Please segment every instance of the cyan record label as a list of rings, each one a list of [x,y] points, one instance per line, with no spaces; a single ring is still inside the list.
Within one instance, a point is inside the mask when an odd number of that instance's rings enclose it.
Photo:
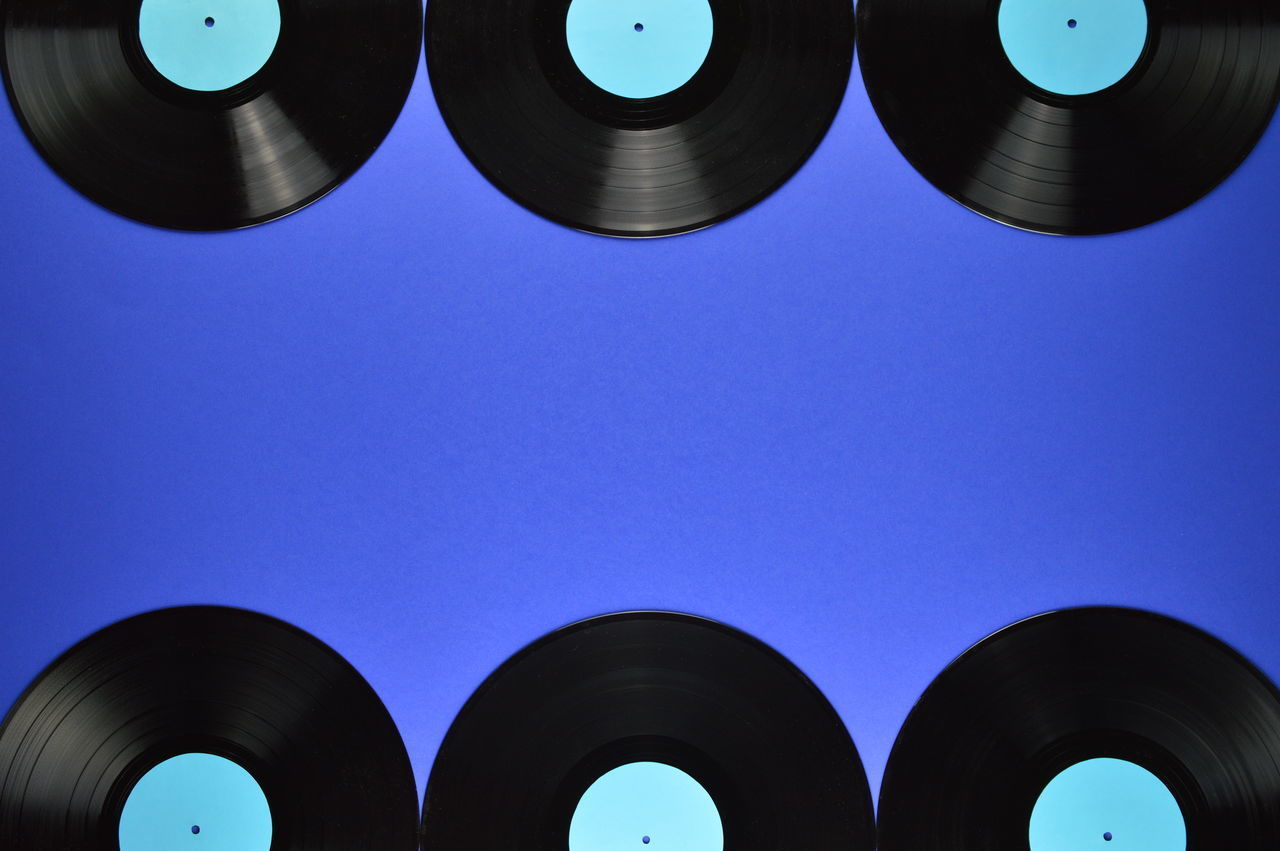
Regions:
[[[207,753],[187,753],[161,761],[140,778],[128,795],[121,814],[119,829],[120,851],[269,851],[272,837],[272,822],[269,804],[261,787],[250,773],[234,761]]]
[[[1186,851],[1186,830],[1184,817],[1174,796],[1162,781],[1148,770],[1132,762],[1110,758],[1095,758],[1076,763],[1054,777],[1039,796],[1031,814],[1029,833],[1030,851]]]
[[[602,775],[584,792],[572,816],[569,833],[569,851],[623,851],[630,848],[639,851],[724,851],[723,828],[717,807],[705,788],[684,771],[664,763],[650,762],[633,762],[615,768]]]
[[[1001,0],[998,15],[999,38],[1012,66],[1032,84],[1051,93],[1070,96],[1089,94],[1111,87],[1125,77],[1139,60],[1148,38],[1148,17],[1144,0]]]
[[[221,91],[240,84],[261,70],[274,52],[281,31],[281,14],[278,0],[143,0],[139,14],[139,36],[144,53],[155,69],[171,82],[183,88],[196,91]]]
[[[566,37],[571,56],[582,73],[596,86],[618,96],[635,99],[658,97],[673,91],[688,82],[703,65],[711,46],[714,27],[713,15],[708,0],[571,0],[566,19]]]

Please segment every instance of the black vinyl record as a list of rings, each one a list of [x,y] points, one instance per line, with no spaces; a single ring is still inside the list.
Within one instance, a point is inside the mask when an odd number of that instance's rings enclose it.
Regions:
[[[867,781],[853,743],[831,705],[800,671],[768,646],[728,626],[686,615],[643,612],[603,616],[565,627],[533,643],[508,660],[481,685],[459,713],[440,748],[431,773],[424,806],[423,847],[427,851],[566,851],[571,820],[584,792],[607,771],[638,762],[658,763],[687,773],[711,796],[723,826],[723,847],[735,851],[794,849],[869,851],[874,847],[873,811]],[[628,837],[625,847],[685,847],[658,834]]]
[[[0,58],[11,103],[31,142],[52,168],[84,195],[113,211],[146,223],[178,229],[217,230],[248,226],[278,218],[317,200],[346,179],[374,152],[397,118],[413,81],[421,45],[420,0],[279,0],[278,37],[260,69],[223,89],[198,90],[180,85],[155,68],[140,34],[140,10],[147,0],[6,0],[0,20]],[[201,4],[193,4],[189,26],[221,34]],[[249,30],[241,41],[256,44],[264,36]],[[185,48],[177,43],[167,52],[182,54]]]
[[[1184,823],[1186,851],[1217,849],[1259,851],[1280,847],[1280,693],[1261,672],[1221,641],[1185,623],[1143,611],[1100,607],[1059,611],[1024,620],[981,641],[949,665],[926,690],[902,727],[884,773],[878,813],[882,851],[1012,851],[1029,848],[1033,812],[1049,784],[1069,769],[1087,761],[1132,763],[1168,789]],[[1172,847],[1102,828],[1089,832],[1086,812],[1073,814],[1092,841],[1053,847]],[[1121,816],[1142,816],[1120,809]]]
[[[651,97],[624,97],[593,84],[575,62],[565,33],[570,0],[431,0],[426,15],[427,64],[439,108],[457,142],[479,171],[514,200],[551,220],[586,231],[624,237],[662,236],[700,229],[734,215],[764,198],[789,178],[817,147],[838,109],[848,81],[853,51],[853,15],[848,0],[807,0],[797,3],[762,0],[708,0],[715,28],[706,57],[690,79],[673,90]]]
[[[186,607],[154,611],[118,622],[81,641],[52,663],[17,701],[0,729],[0,848],[13,851],[93,851],[118,848],[122,812],[144,775],[179,755],[195,754],[233,762],[256,781],[270,808],[269,849],[411,851],[417,847],[417,797],[411,768],[398,730],[374,691],[335,651],[299,629],[261,614],[219,607]],[[173,842],[148,847],[189,847],[183,812],[144,813],[144,818],[179,819]],[[211,847],[229,847],[213,825],[204,825]],[[223,813],[222,832],[236,828]]]
[[[1280,5],[1272,0],[1145,0],[1147,33],[1131,69],[1115,82],[1095,92],[1063,95],[1033,84],[1016,69],[1005,48],[998,22],[1000,0],[859,0],[858,47],[863,75],[873,104],[890,137],[909,162],[943,193],[982,215],[1014,227],[1051,234],[1076,235],[1115,232],[1148,224],[1185,208],[1213,189],[1244,160],[1266,129],[1280,94]],[[1084,32],[1088,27],[1063,13],[1058,26]]]

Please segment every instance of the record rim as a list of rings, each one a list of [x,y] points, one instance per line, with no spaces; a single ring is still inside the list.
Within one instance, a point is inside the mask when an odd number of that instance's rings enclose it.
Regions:
[[[172,615],[180,611],[222,612],[242,616],[283,627],[301,637],[319,645],[324,650],[343,662],[378,699],[381,704],[381,698],[359,671],[336,649],[305,629],[268,613],[237,606],[207,603],[192,604],[175,604],[149,609],[109,621],[97,627],[70,644],[53,659],[45,664],[41,668],[14,700],[9,709],[0,721],[0,737],[2,737],[17,709],[42,682],[68,657],[83,645],[119,625],[153,616]]]
[[[882,106],[885,96],[878,87],[870,84],[865,63],[865,51],[858,49],[857,62],[873,113],[894,148],[915,174],[933,189],[965,209],[995,223],[1031,234],[1053,237],[1101,237],[1135,231],[1178,216],[1200,203],[1227,182],[1252,155],[1280,113],[1280,77],[1271,89],[1271,104],[1252,137],[1241,139],[1243,153],[1229,162],[1221,163],[1221,175],[1208,183],[1181,206],[1151,218],[1148,214],[1134,217],[1134,223],[1118,228],[1101,228],[1079,227],[1054,229],[1026,220],[1004,215],[984,205],[965,200],[959,192],[945,189],[932,179],[916,157],[911,156],[886,123]],[[1140,57],[1133,68],[1115,83],[1097,92],[1075,96],[1056,95],[1027,82],[1029,88],[1024,93],[1037,95],[1036,101],[1043,104],[1046,100],[1038,92],[1046,92],[1050,99],[1065,99],[1091,98],[1111,92],[1127,80],[1135,79],[1147,71],[1154,36],[1149,35]],[[866,30],[864,22],[866,3],[884,2],[884,0],[857,0],[855,9],[858,25],[854,33],[860,49]],[[1144,0],[1144,6],[1150,15],[1151,2]],[[1019,73],[1010,65],[1012,73],[1021,79]],[[996,59],[1008,63],[1007,55]]]
[[[827,697],[803,670],[778,650],[752,634],[717,619],[691,613],[658,609],[633,609],[616,611],[584,617],[556,627],[525,644],[490,671],[468,697],[454,716],[454,722],[460,719],[471,703],[478,701],[497,678],[526,657],[554,641],[592,627],[627,621],[669,621],[712,629],[733,638],[744,639],[777,661],[794,674],[829,707],[852,742],[852,736]]]
[[[866,851],[874,851],[876,840],[876,802],[870,791],[870,783],[862,756],[853,739],[851,731],[830,700],[804,671],[776,648],[752,634],[717,619],[685,612],[657,609],[636,609],[610,612],[582,618],[552,629],[521,647],[490,672],[471,693],[454,715],[441,739],[424,787],[419,825],[420,845],[426,850],[428,800],[441,755],[455,729],[507,670],[550,643],[595,626],[607,626],[614,623],[638,621],[666,621],[711,629],[730,638],[742,640],[753,650],[761,651],[784,668],[792,676],[820,703],[824,712],[834,724],[842,743],[853,758],[852,773],[861,780],[862,800],[848,799],[849,808],[865,807],[868,846]]]
[[[475,170],[502,195],[535,215],[558,225],[586,234],[613,238],[643,240],[673,237],[698,232],[746,213],[776,193],[810,163],[830,132],[849,94],[849,85],[856,60],[859,28],[856,9],[850,4],[848,13],[849,43],[847,55],[841,58],[839,96],[833,98],[829,110],[816,122],[821,128],[796,162],[790,165],[766,188],[750,199],[728,210],[692,224],[641,232],[590,226],[554,212],[549,206],[536,203],[534,199],[524,199],[508,188],[493,170],[487,167],[473,151],[473,147],[458,130],[455,118],[440,97],[430,35],[434,16],[434,3],[428,0],[423,18],[423,33],[422,46],[429,85],[440,116],[455,144]],[[695,162],[690,158],[682,162]]]
[[[1280,686],[1269,678],[1261,669],[1242,653],[1224,640],[1212,633],[1183,619],[1157,611],[1119,604],[1085,604],[1051,609],[1022,617],[990,632],[972,643],[948,662],[930,682],[913,705],[912,710],[946,673],[951,671],[974,651],[1000,636],[1025,629],[1049,619],[1079,614],[1115,615],[1162,623],[1202,639],[1207,638],[1220,649],[1244,663],[1247,671],[1267,686],[1280,704]]]
[[[121,219],[154,228],[181,233],[218,233],[244,230],[283,219],[321,200],[351,179],[376,155],[400,119],[416,82],[423,49],[423,0],[411,0],[417,11],[418,25],[414,28],[418,40],[411,72],[399,87],[389,87],[389,91],[404,90],[395,98],[396,108],[394,118],[363,158],[352,164],[333,180],[302,199],[266,214],[226,225],[190,225],[165,222],[160,215],[135,216],[117,209],[83,188],[80,181],[73,179],[65,166],[55,161],[40,137],[35,133],[25,113],[21,108],[12,82],[7,44],[7,3],[0,1],[0,75],[11,111],[30,147],[49,171],[81,198]],[[245,83],[259,77],[268,64],[276,60],[275,50],[264,66],[248,78]],[[114,31],[121,33],[124,23],[118,21]],[[256,100],[267,90],[261,90],[248,100]],[[177,605],[161,608],[181,608]]]

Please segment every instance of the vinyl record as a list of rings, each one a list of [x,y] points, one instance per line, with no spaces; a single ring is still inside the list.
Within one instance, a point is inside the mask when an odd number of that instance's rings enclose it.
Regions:
[[[853,53],[853,15],[848,0],[808,0],[802,3],[741,0],[431,0],[426,21],[427,64],[438,105],[458,144],[480,171],[511,198],[553,221],[590,232],[625,237],[661,236],[694,230],[728,218],[760,201],[792,175],[816,148],[836,113],[847,84]]]
[[[1011,226],[1051,234],[1094,234],[1119,231],[1151,223],[1185,208],[1213,189],[1243,161],[1266,129],[1280,94],[1280,5],[1271,0],[859,0],[858,45],[862,71],[873,104],[890,137],[910,163],[941,191],[978,213]]]
[[[524,648],[492,674],[466,703],[447,734],[432,769],[424,804],[423,847],[427,851],[597,851],[602,848],[684,851],[808,849],[868,851],[874,847],[873,815],[867,781],[852,741],[832,707],[808,679],[775,651],[733,628],[691,616],[658,612],[614,614],[570,625]]]
[[[1207,851],[1214,848],[1259,851],[1280,847],[1280,694],[1262,673],[1225,644],[1186,623],[1131,609],[1086,608],[1050,613],[1019,622],[983,640],[950,664],[926,690],[899,733],[884,774],[878,813],[881,851],[1089,851]]]
[[[374,691],[346,661],[317,639],[278,620],[241,610],[213,607],[187,607],[155,611],[118,622],[81,641],[50,665],[17,701],[0,729],[0,848],[27,851],[179,851],[280,851],[284,849],[398,851],[416,850],[418,813],[413,774],[397,729]]]
[[[0,18],[0,58],[11,103],[31,142],[48,163],[75,188],[103,206],[146,223],[179,229],[220,230],[257,224],[288,214],[318,199],[347,178],[374,152],[398,116],[414,77],[421,43],[420,0],[60,0],[5,0]]]

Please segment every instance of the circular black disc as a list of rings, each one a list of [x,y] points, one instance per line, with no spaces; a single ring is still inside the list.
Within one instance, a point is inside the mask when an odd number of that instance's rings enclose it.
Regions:
[[[978,213],[1014,227],[1051,234],[1097,234],[1138,227],[1177,212],[1207,194],[1243,161],[1266,129],[1280,94],[1280,6],[1272,0],[1146,0],[1149,25],[1146,49],[1131,72],[1113,86],[1093,94],[1063,97],[1036,87],[1021,76],[1006,57],[996,26],[999,0],[859,0],[858,11],[860,65],[873,104],[890,137],[912,165],[941,191]]]
[[[568,626],[543,638],[516,654],[481,685],[454,720],[434,762],[424,803],[423,848],[427,851],[565,851],[570,820],[583,792],[604,772],[634,761],[664,762],[689,774],[711,795],[722,820],[725,848],[740,851],[787,848],[868,851],[874,847],[873,813],[867,781],[853,743],[835,711],[811,682],[777,652],[733,628],[691,616],[656,612],[609,615]]]
[[[280,0],[281,29],[275,49],[264,67],[239,85],[213,93],[180,88],[155,70],[142,49],[138,30],[141,0],[6,0],[0,20],[0,58],[10,99],[30,140],[47,162],[76,189],[103,206],[146,223],[179,229],[218,230],[254,225],[286,215],[320,198],[350,176],[376,149],[398,116],[414,78],[421,41],[420,0]]]
[[[710,0],[715,30],[707,60],[688,82],[666,95],[640,99],[623,98],[597,87],[581,73],[570,53],[565,32],[569,0],[431,0],[426,13],[427,64],[439,109],[460,147],[487,178],[516,201],[551,220],[586,231],[626,237],[660,236],[695,230],[730,217],[763,199],[793,174],[816,148],[836,113],[847,84],[853,53],[853,15],[848,0],[807,0],[797,3],[762,0]]]
[[[303,631],[264,615],[221,607],[184,607],[151,612],[116,623],[79,642],[49,666],[17,701],[0,729],[0,848],[87,851],[117,848],[121,810],[136,781],[156,764],[183,753],[206,753],[232,760],[249,772],[262,788],[271,810],[272,849],[410,851],[416,850],[418,814],[414,778],[400,735],[379,698],[357,672],[333,650]]]
[[[981,641],[948,666],[926,690],[904,724],[888,760],[879,801],[880,848],[884,851],[1008,851],[1028,848],[1030,816],[1037,799],[1051,779],[1076,762],[1102,757],[1127,760],[1147,769],[1166,785],[1183,812],[1188,851],[1225,848],[1256,851],[1280,847],[1280,694],[1262,673],[1222,642],[1178,620],[1130,609],[1088,608],[1056,612],[1024,620]]]

